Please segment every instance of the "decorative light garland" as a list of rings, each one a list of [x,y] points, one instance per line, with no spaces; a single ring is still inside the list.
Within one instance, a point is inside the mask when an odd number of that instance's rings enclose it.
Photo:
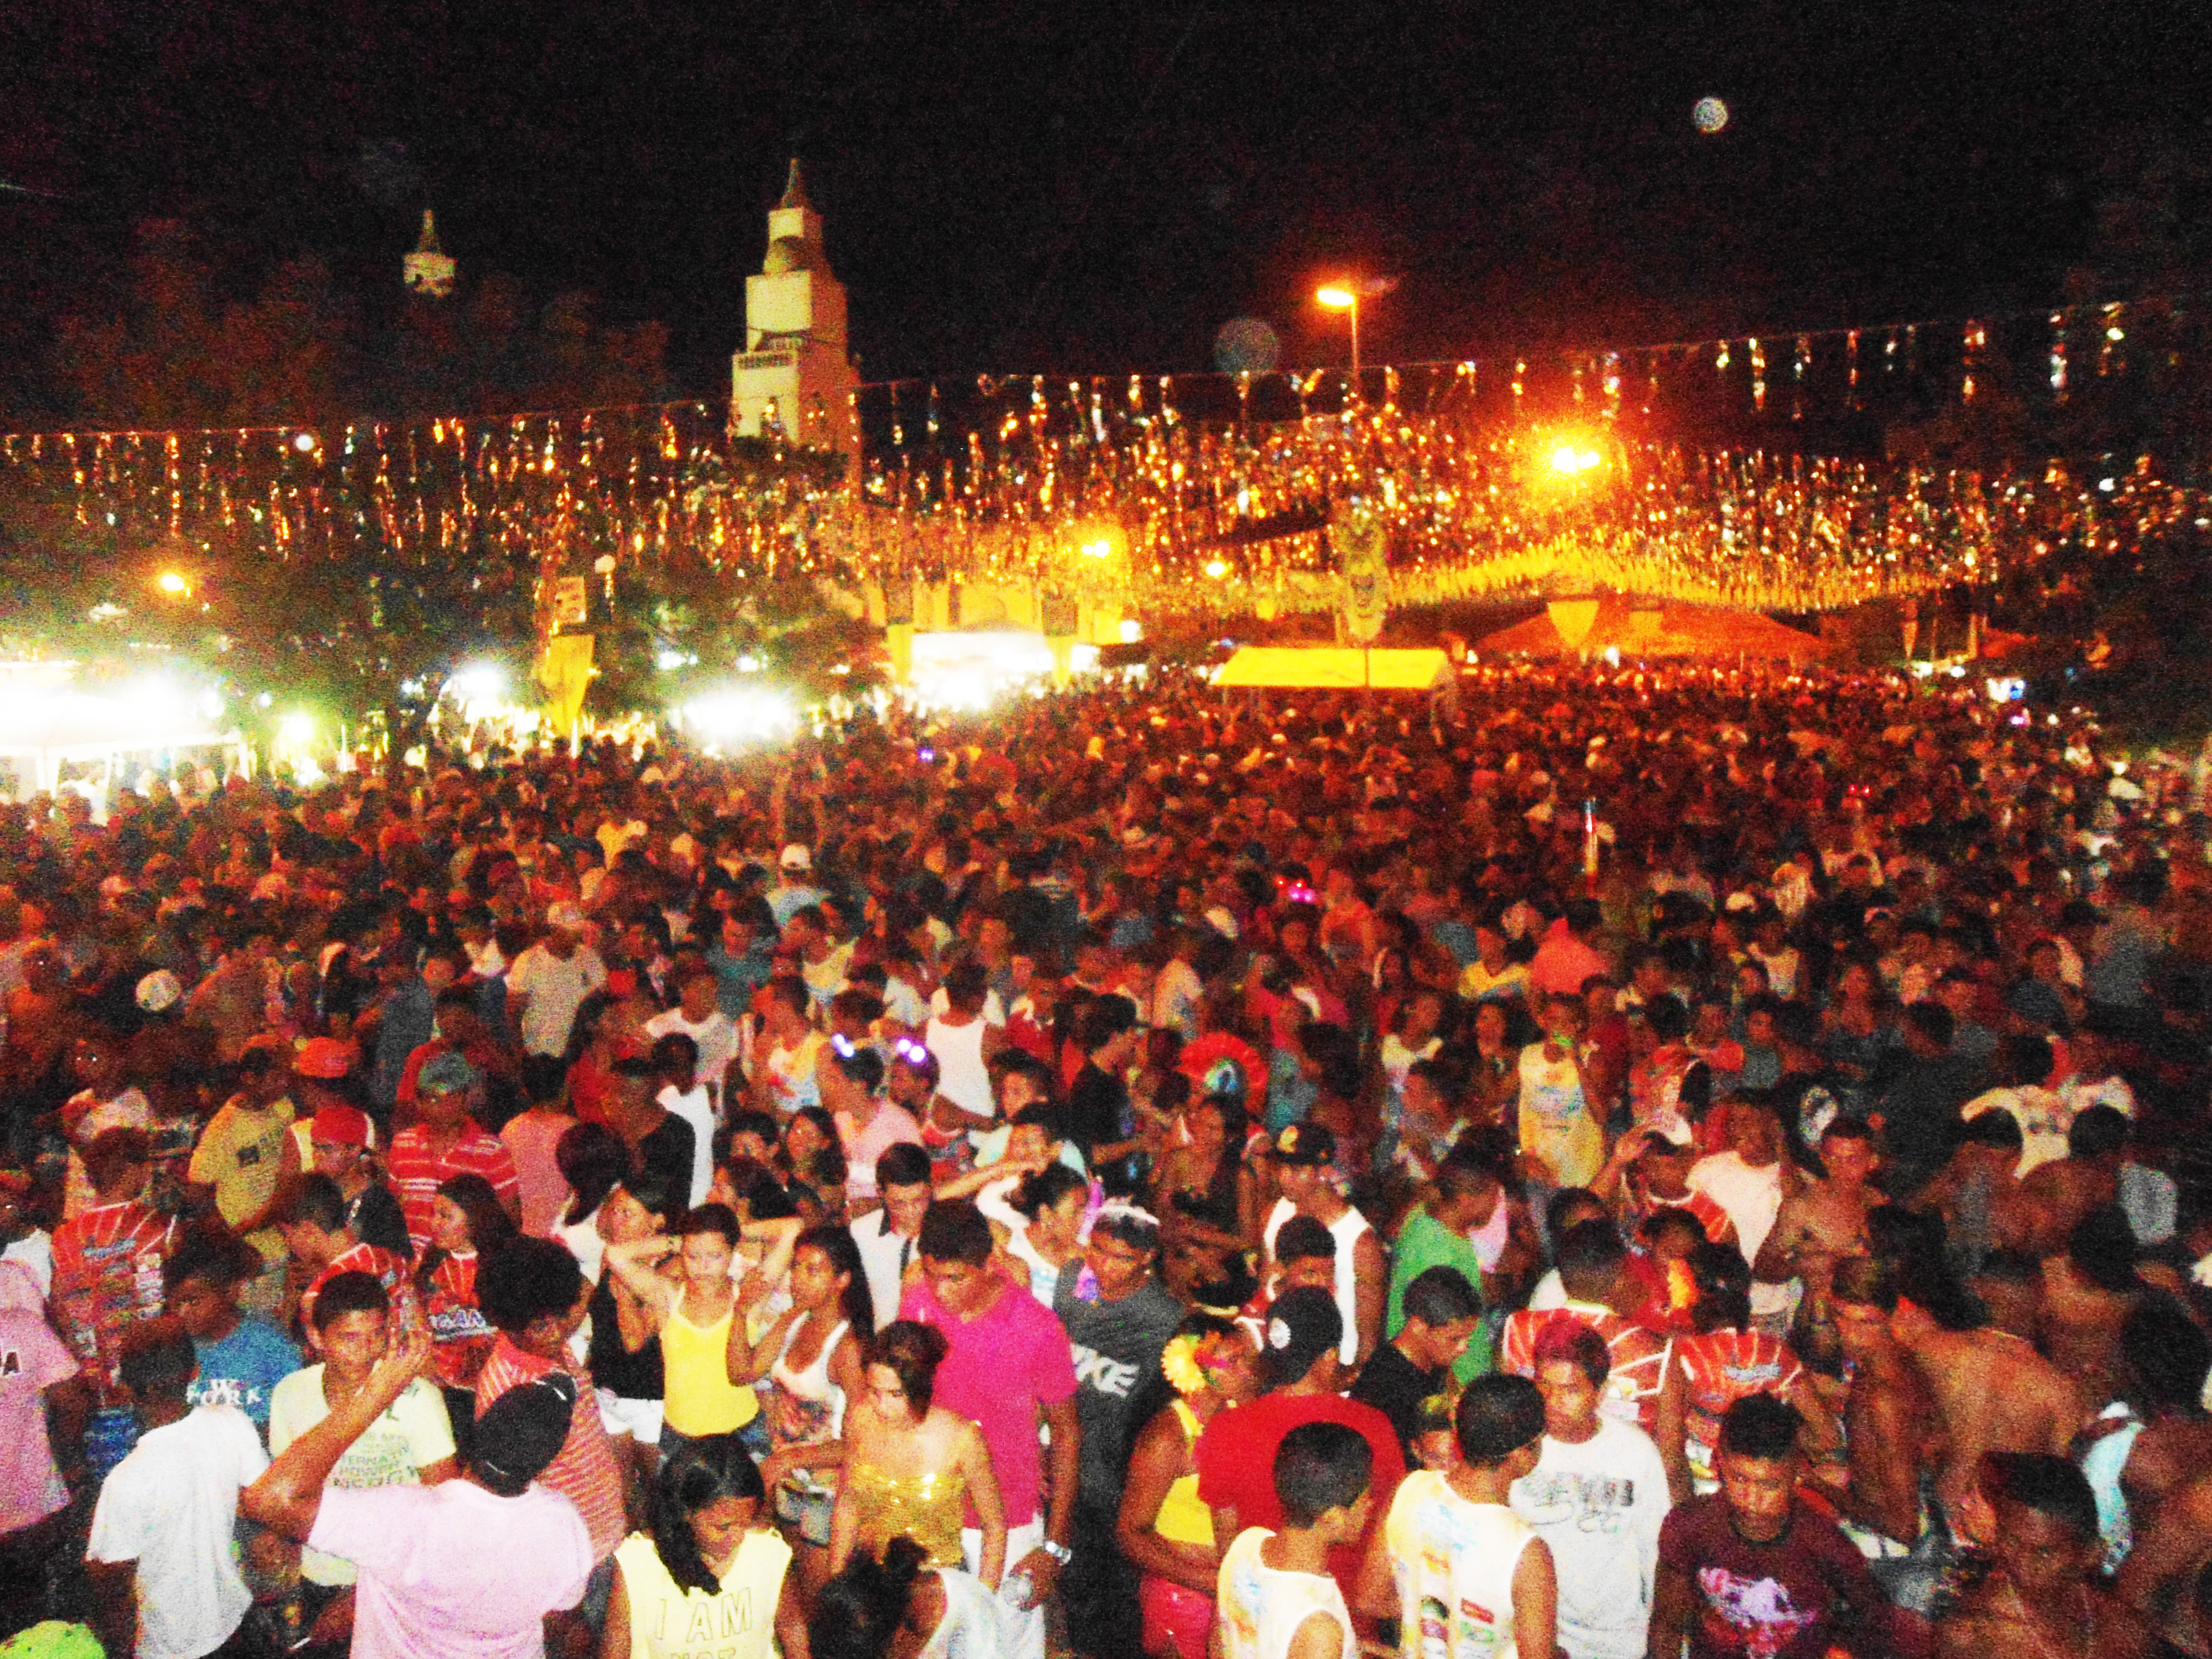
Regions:
[[[125,548],[246,546],[281,559],[349,559],[366,546],[408,562],[530,557],[549,574],[605,560],[690,562],[741,585],[797,574],[897,587],[910,581],[1027,582],[1052,595],[1226,612],[1331,609],[1339,600],[1328,525],[1352,507],[1383,526],[1395,606],[1516,593],[1618,589],[1674,599],[1801,611],[1999,579],[2069,542],[2115,554],[2165,531],[2212,526],[2212,500],[2198,483],[2173,483],[2148,456],[2103,463],[2085,475],[2063,465],[1809,453],[1856,422],[1857,450],[1870,450],[1867,409],[1905,406],[1904,388],[1943,379],[1942,418],[1985,422],[2033,392],[2054,419],[2084,420],[2099,386],[2155,404],[2195,340],[2178,301],[2081,306],[2015,319],[1700,343],[1567,356],[1377,367],[1355,389],[1338,373],[1092,378],[977,377],[972,395],[915,381],[862,387],[854,405],[874,443],[859,479],[838,484],[765,448],[732,453],[724,406],[704,401],[490,417],[209,431],[0,434],[0,496],[63,510],[80,534]],[[1698,442],[1730,428],[1753,442]]]

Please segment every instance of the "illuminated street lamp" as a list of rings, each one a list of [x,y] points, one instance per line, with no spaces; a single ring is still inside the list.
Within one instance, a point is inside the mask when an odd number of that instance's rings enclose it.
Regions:
[[[1316,291],[1316,299],[1324,308],[1348,312],[1351,351],[1351,379],[1356,391],[1360,378],[1359,308],[1362,299],[1377,297],[1393,291],[1398,283],[1395,277],[1376,278],[1347,278],[1323,286]]]
[[[190,598],[192,586],[188,577],[179,572],[170,570],[163,573],[157,578],[157,585],[162,592],[173,598]]]

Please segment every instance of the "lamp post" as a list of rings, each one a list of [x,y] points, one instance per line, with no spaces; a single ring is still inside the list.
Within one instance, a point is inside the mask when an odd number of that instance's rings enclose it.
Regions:
[[[1351,377],[1356,387],[1360,375],[1358,319],[1359,313],[1359,294],[1356,283],[1325,285],[1317,291],[1316,298],[1327,309],[1348,311],[1351,349]]]
[[[1327,309],[1348,312],[1351,352],[1351,380],[1356,395],[1360,382],[1359,311],[1361,299],[1377,297],[1393,291],[1397,285],[1396,277],[1364,278],[1349,277],[1324,285],[1316,292],[1316,300]]]

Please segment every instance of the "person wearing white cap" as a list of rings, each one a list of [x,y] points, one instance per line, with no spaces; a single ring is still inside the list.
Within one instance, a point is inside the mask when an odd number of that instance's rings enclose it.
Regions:
[[[794,842],[786,845],[779,856],[779,880],[766,897],[779,931],[786,926],[797,911],[823,901],[829,895],[811,883],[811,854],[806,844]]]
[[[585,998],[606,983],[608,972],[598,953],[579,939],[586,921],[575,905],[562,901],[548,907],[545,934],[519,955],[507,975],[507,1006],[527,1053],[558,1057],[565,1052],[576,1012]]]

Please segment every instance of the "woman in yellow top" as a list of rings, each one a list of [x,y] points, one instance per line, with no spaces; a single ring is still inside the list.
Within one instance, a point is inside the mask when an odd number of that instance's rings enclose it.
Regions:
[[[933,1404],[935,1373],[947,1350],[946,1338],[932,1326],[901,1319],[867,1340],[861,1352],[866,1389],[845,1423],[846,1464],[832,1516],[830,1565],[833,1574],[843,1570],[857,1547],[873,1556],[902,1534],[915,1540],[930,1566],[956,1568],[963,1565],[963,1516],[972,1505],[982,1537],[976,1576],[986,1588],[996,1591],[1005,1564],[1006,1530],[999,1487],[981,1431],[975,1423]]]
[[[712,1202],[679,1215],[667,1232],[607,1247],[605,1267],[636,1295],[659,1338],[664,1367],[664,1420],[678,1441],[663,1443],[664,1455],[686,1440],[743,1430],[759,1414],[757,1399],[749,1385],[752,1346],[744,1317],[787,1273],[793,1244],[803,1224],[795,1218],[744,1223],[726,1206]],[[740,1240],[762,1242],[769,1247],[760,1267],[733,1279]]]
[[[599,1659],[774,1659],[779,1641],[785,1654],[805,1653],[804,1620],[798,1596],[782,1594],[792,1552],[771,1523],[759,1470],[736,1436],[701,1438],[660,1464],[651,1503],[651,1532],[633,1534],[617,1548]]]
[[[1214,1594],[1221,1553],[1213,1532],[1211,1512],[1199,1497],[1194,1447],[1206,1423],[1222,1407],[1250,1401],[1261,1392],[1256,1354],[1249,1336],[1231,1321],[1207,1313],[1188,1315],[1162,1354],[1162,1370],[1176,1396],[1141,1429],[1132,1451],[1117,1527],[1117,1539],[1126,1559],[1139,1569],[1145,1652],[1154,1659],[1204,1659],[1214,1617]]]

